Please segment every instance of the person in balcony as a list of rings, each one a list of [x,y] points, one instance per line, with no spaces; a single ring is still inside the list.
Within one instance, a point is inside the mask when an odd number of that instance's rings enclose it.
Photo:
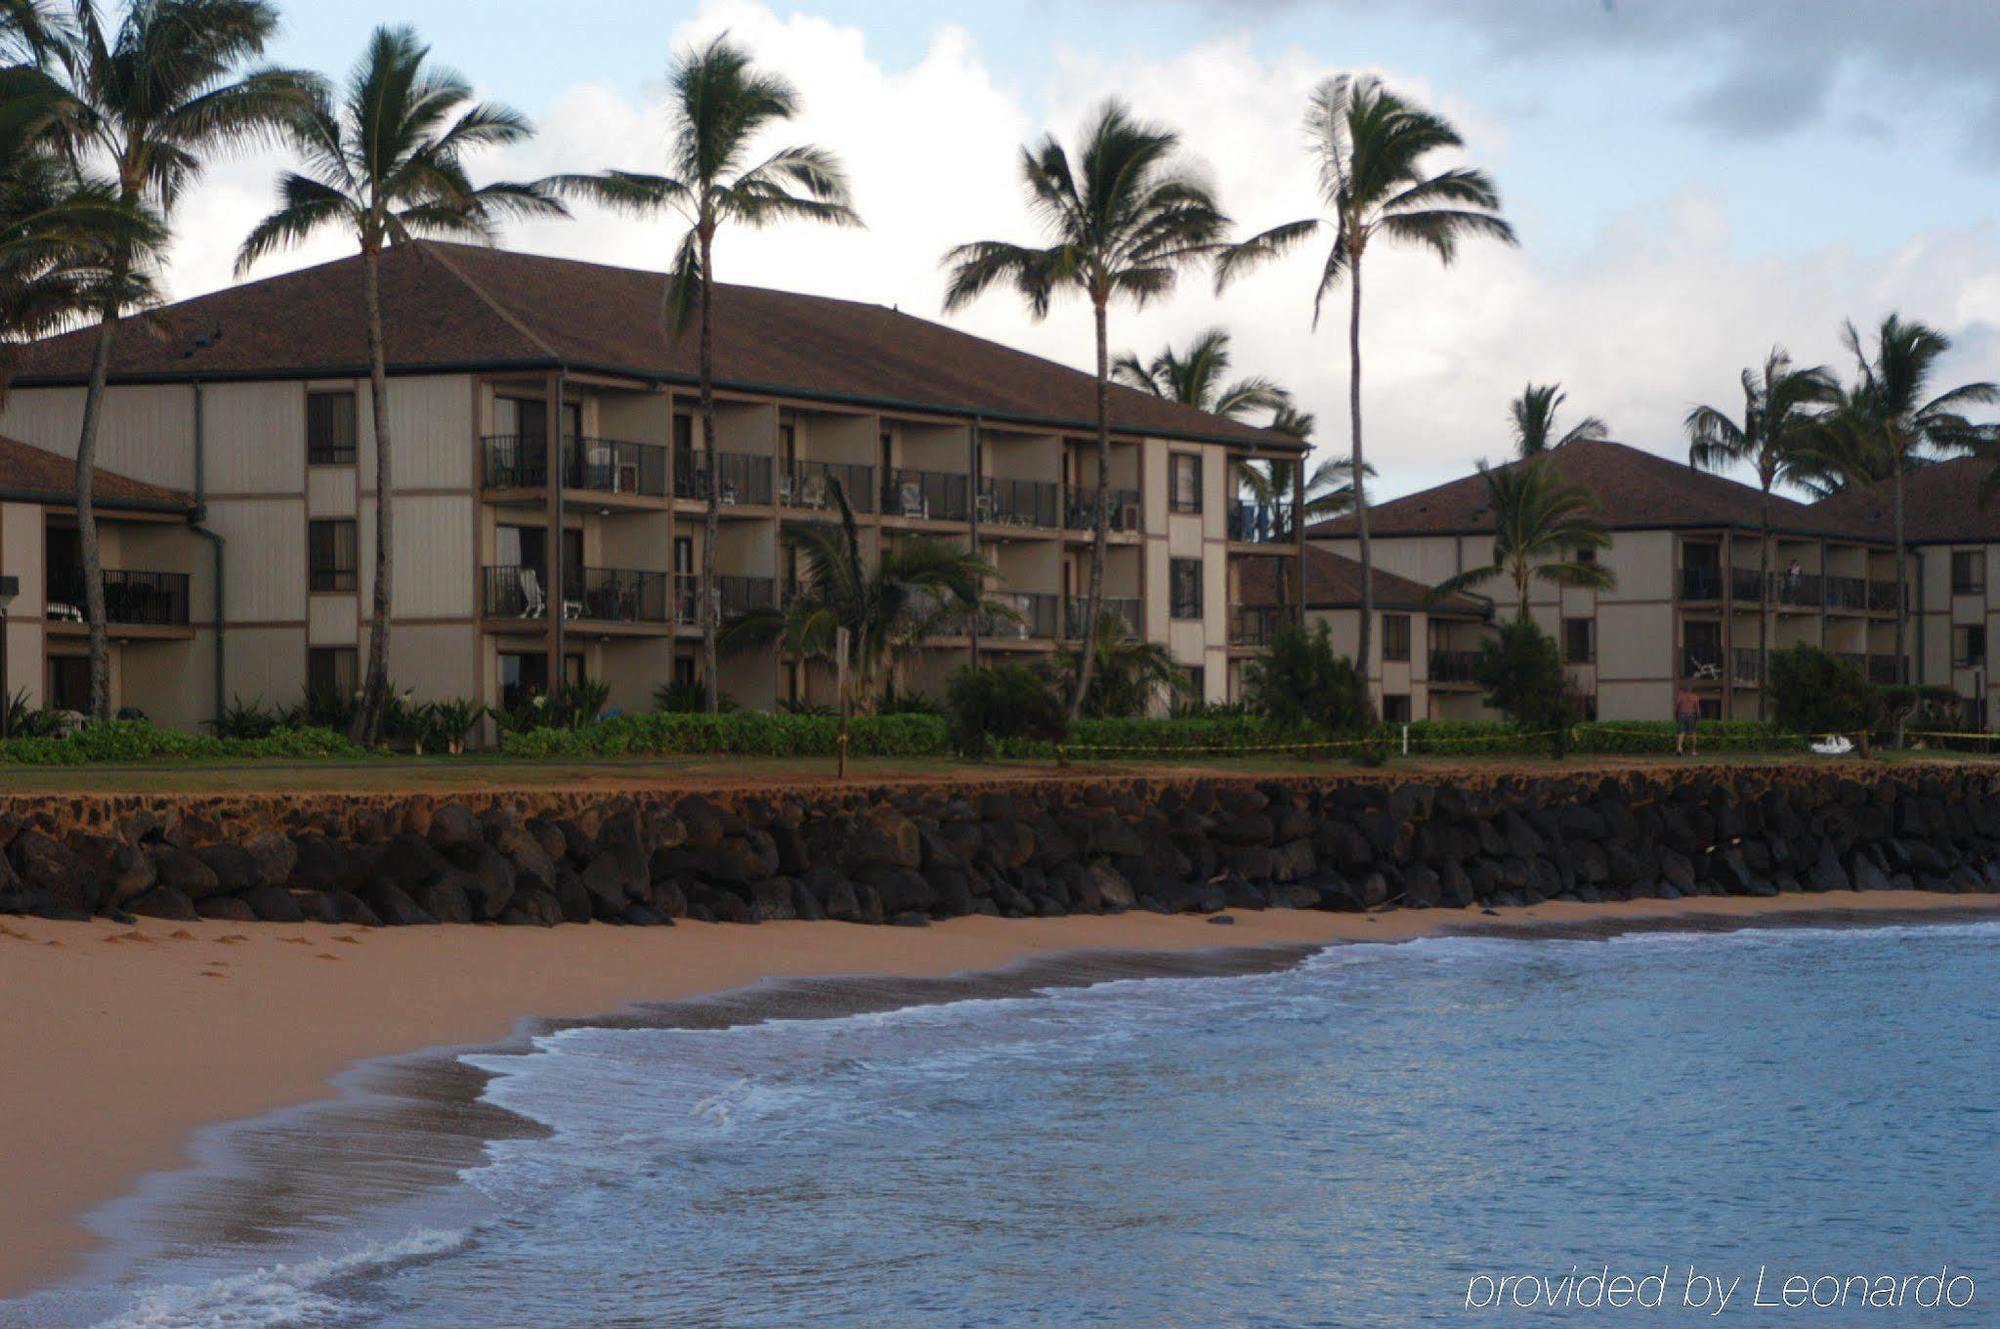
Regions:
[[[1783,587],[1783,598],[1788,602],[1796,602],[1803,575],[1803,569],[1798,559],[1794,556],[1789,562],[1784,574]]]

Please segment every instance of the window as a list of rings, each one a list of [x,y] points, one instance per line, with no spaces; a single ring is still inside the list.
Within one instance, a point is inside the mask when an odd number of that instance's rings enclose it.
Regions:
[[[352,647],[309,648],[307,685],[310,691],[341,696],[352,696],[358,689],[358,651]]]
[[[308,392],[306,399],[307,462],[312,465],[352,465],[356,459],[357,419],[357,397],[353,391]]]
[[[308,543],[310,579],[309,587],[312,592],[352,591],[356,589],[358,562],[357,528],[354,520],[314,520],[309,522]]]
[[[1985,570],[1983,550],[1954,550],[1951,555],[1951,578],[1953,594],[1980,594],[1984,592]]]
[[[1382,700],[1382,718],[1384,723],[1393,724],[1405,724],[1411,721],[1411,700],[1408,694],[1385,694]]]
[[[1382,640],[1382,658],[1386,661],[1409,661],[1411,654],[1411,617],[1406,614],[1385,614],[1381,616]]]
[[[545,696],[549,690],[548,656],[546,652],[502,652],[499,657],[502,708],[509,711],[516,710],[538,696]],[[583,680],[583,656],[571,653],[564,656],[564,673],[569,684]]]
[[[1186,703],[1198,705],[1206,703],[1205,676],[1205,667],[1200,665],[1182,666],[1182,673],[1185,686],[1183,697]]]
[[[1566,662],[1574,664],[1592,663],[1595,657],[1595,624],[1593,618],[1564,618],[1563,623],[1563,649]]]
[[[1583,564],[1595,564],[1597,560],[1597,548],[1589,546],[1583,546],[1574,549],[1574,561]]]
[[[1183,453],[1171,453],[1170,458],[1170,511],[1179,514],[1199,514],[1202,510],[1201,473],[1201,458],[1199,454]]]
[[[88,656],[53,656],[48,659],[47,707],[52,710],[90,713],[90,667]]]
[[[1983,664],[1985,660],[1985,625],[1954,626],[1952,630],[1952,651],[1954,667],[1971,667]]]
[[[1171,559],[1170,564],[1170,616],[1177,620],[1199,619],[1203,616],[1202,599],[1202,562],[1197,559]]]

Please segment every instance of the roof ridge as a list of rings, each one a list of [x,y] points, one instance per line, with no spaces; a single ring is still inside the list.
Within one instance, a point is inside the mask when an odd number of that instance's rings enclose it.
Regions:
[[[437,262],[507,324],[553,360],[562,360],[562,356],[545,340],[509,311],[479,283],[463,271],[441,252],[429,252],[443,248],[438,242],[419,238],[411,243],[412,250],[421,257],[427,257]],[[479,246],[459,246],[466,248],[484,248]]]

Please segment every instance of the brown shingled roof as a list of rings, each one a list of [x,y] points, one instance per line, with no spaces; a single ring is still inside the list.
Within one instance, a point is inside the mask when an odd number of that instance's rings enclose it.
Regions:
[[[1305,602],[1308,609],[1356,608],[1361,604],[1362,576],[1359,561],[1309,544],[1305,550]],[[1377,568],[1371,570],[1377,609],[1486,615],[1491,607],[1487,602],[1465,594],[1452,593],[1433,606],[1424,601],[1430,589],[1420,582]],[[1274,558],[1243,559],[1238,584],[1242,604],[1266,605],[1280,602],[1277,590],[1277,565],[1281,560]]]
[[[1095,429],[1095,379],[1077,370],[883,306],[724,283],[715,292],[714,329],[718,381],[726,387],[899,409],[926,409],[1071,429]],[[419,241],[384,255],[382,291],[392,368],[406,371],[498,366],[586,368],[672,382],[693,382],[696,371],[695,337],[668,338],[661,330],[665,275],[487,248]],[[352,257],[176,303],[153,316],[154,336],[134,328],[117,342],[113,380],[338,376],[361,373],[368,359],[360,295],[361,259]],[[1184,437],[1284,452],[1299,451],[1298,441],[1132,389],[1113,386],[1113,427],[1159,437]],[[85,329],[23,348],[16,383],[81,382],[88,373],[94,333]]]
[[[1757,530],[1761,496],[1758,488],[1620,443],[1578,440],[1562,445],[1547,454],[1564,478],[1588,488],[1597,498],[1599,520],[1611,530],[1732,527]],[[1370,535],[1389,536],[1484,533],[1494,529],[1485,479],[1477,474],[1370,507]],[[1790,533],[1842,536],[1866,535],[1820,509],[1776,494],[1770,498],[1772,529]],[[1351,513],[1313,526],[1307,533],[1310,538],[1341,538],[1355,533]]]
[[[1905,537],[1912,544],[2000,541],[2000,498],[1983,507],[1979,500],[1981,487],[1993,469],[1993,462],[1975,457],[1960,457],[1921,467],[1905,475]],[[1893,481],[1885,480],[1870,487],[1834,496],[1813,506],[1823,518],[1884,540],[1893,540]]]
[[[17,501],[36,502],[51,506],[70,506],[75,500],[75,459],[0,435],[0,492]],[[194,502],[187,493],[130,478],[98,467],[93,488],[96,504],[106,507],[191,510]]]

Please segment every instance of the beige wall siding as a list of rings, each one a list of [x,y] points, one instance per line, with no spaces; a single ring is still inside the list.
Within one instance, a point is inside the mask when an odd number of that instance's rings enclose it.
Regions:
[[[115,385],[106,391],[99,429],[97,457],[99,466],[147,482],[183,489],[193,488],[193,390],[183,385]],[[84,389],[80,388],[18,388],[9,392],[0,415],[0,433],[67,457],[75,457],[80,435]],[[128,326],[124,336],[145,336],[144,330]]]
[[[258,699],[269,705],[288,705],[304,695],[306,658],[306,633],[302,626],[262,627],[234,621],[228,625],[225,638],[226,687],[230,697],[239,697],[246,701]]]
[[[357,643],[359,628],[360,596],[347,594],[317,594],[309,596],[308,637],[310,646],[353,646]]]
[[[209,504],[208,525],[227,541],[224,612],[231,626],[262,621],[302,624],[306,616],[307,585],[306,518],[302,498],[220,500]],[[227,648],[234,659],[235,639],[232,632]]]
[[[311,517],[330,519],[352,518],[356,515],[358,503],[356,468],[317,466],[306,468],[307,503]]]
[[[301,383],[224,383],[203,389],[204,482],[211,496],[294,494],[302,489],[305,471],[305,394]]]

